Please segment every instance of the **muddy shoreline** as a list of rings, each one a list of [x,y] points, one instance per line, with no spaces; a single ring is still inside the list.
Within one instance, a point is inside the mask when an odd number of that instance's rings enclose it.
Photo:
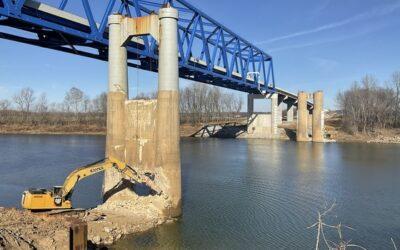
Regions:
[[[138,205],[133,201],[127,201],[126,204],[106,204],[101,205],[96,208],[83,211],[73,211],[65,213],[55,214],[51,214],[47,212],[36,213],[21,209],[0,207],[0,249],[69,249],[69,228],[75,221],[86,222],[88,226],[88,249],[98,249],[110,246],[126,235],[130,235],[147,231],[165,223],[170,223],[174,222],[151,210],[146,202],[138,201],[136,203],[145,203]]]
[[[400,131],[395,129],[375,132],[376,133],[364,134],[350,134],[336,129],[332,129],[328,131],[331,138],[334,142],[345,143],[359,143],[392,144],[400,144]],[[24,129],[18,130],[9,130],[0,128],[0,135],[76,135],[99,136],[105,136],[105,131],[75,131],[61,130],[57,131],[51,130],[34,129],[28,130]],[[188,125],[181,125],[181,138],[190,137],[197,131],[200,126]],[[283,140],[287,140],[287,138],[280,138]]]

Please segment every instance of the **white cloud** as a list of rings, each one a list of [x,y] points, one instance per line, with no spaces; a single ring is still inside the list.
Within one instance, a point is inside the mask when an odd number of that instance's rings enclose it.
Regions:
[[[391,23],[387,23],[385,24],[377,24],[373,26],[368,27],[368,29],[362,30],[355,32],[342,36],[337,36],[333,38],[324,39],[316,41],[314,41],[306,43],[298,44],[286,46],[273,48],[269,49],[269,53],[274,52],[283,51],[287,50],[304,48],[309,47],[326,44],[345,40],[357,37],[371,33],[375,32],[391,25]]]
[[[347,19],[341,21],[335,22],[311,29],[300,31],[282,36],[263,41],[257,42],[256,45],[260,45],[274,42],[289,39],[320,32],[336,28],[347,25],[352,23],[370,19],[375,17],[382,16],[389,14],[399,9],[400,9],[400,2],[396,2],[395,4],[389,5],[374,9],[370,11],[362,13]]]

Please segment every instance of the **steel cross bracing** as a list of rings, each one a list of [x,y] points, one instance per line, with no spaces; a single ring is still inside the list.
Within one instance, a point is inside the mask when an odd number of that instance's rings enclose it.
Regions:
[[[272,57],[216,21],[184,0],[98,0],[94,1],[84,0],[0,0],[0,26],[10,27],[15,29],[6,28],[0,32],[0,38],[7,39],[102,60],[108,60],[108,38],[107,19],[110,14],[117,13],[133,17],[137,17],[156,12],[167,2],[179,10],[180,16],[178,23],[178,32],[180,77],[196,81],[246,92],[251,93],[270,93],[275,91],[273,64]],[[128,44],[128,59],[129,66],[156,72],[158,68],[158,44],[152,37],[144,37],[133,41]]]

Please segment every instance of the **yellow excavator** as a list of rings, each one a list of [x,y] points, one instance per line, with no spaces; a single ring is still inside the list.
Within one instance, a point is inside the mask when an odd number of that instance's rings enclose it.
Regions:
[[[111,157],[99,161],[82,167],[81,167],[73,171],[66,179],[63,186],[57,186],[53,187],[53,190],[39,189],[32,189],[23,192],[21,203],[23,208],[34,211],[44,210],[67,209],[72,209],[71,198],[74,188],[79,181],[83,179],[111,168],[115,168],[126,177],[133,182],[140,183],[144,183],[157,193],[159,194],[162,192],[156,188],[154,184],[154,175],[147,173],[141,173],[123,162]]]

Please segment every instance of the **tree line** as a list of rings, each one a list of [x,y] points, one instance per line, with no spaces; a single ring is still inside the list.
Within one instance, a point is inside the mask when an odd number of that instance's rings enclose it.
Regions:
[[[68,126],[73,126],[90,125],[100,127],[104,127],[107,102],[107,98],[105,92],[91,99],[79,88],[74,87],[66,92],[62,102],[49,102],[46,93],[36,94],[32,88],[24,88],[14,94],[11,100],[0,100],[0,124],[15,125],[31,125]]]
[[[366,133],[371,132],[377,129],[392,128],[396,128],[400,127],[400,71],[399,71],[392,74],[391,78],[382,85],[379,82],[374,76],[368,75],[365,76],[359,81],[354,82],[350,89],[338,93],[337,98],[337,103],[339,108],[343,114],[342,124],[344,129],[352,133],[359,132]]]
[[[93,126],[105,128],[106,123],[107,101],[107,96],[105,92],[91,99],[88,95],[78,88],[74,87],[65,93],[63,101],[57,102],[49,102],[46,93],[37,93],[30,87],[22,89],[13,95],[10,100],[0,100],[0,124],[15,125],[31,125],[68,126]],[[227,93],[219,88],[198,83],[194,83],[180,90],[180,100],[181,122],[194,124],[232,118],[238,115],[242,107],[242,98],[233,94]],[[141,93],[132,99],[152,99],[156,98],[156,93],[145,94]]]
[[[240,114],[242,108],[243,102],[241,97],[232,93],[228,93],[217,87],[199,83],[195,83],[180,90],[180,103],[181,121],[184,123],[190,123],[194,124],[201,123],[216,122],[225,121],[237,118]]]

